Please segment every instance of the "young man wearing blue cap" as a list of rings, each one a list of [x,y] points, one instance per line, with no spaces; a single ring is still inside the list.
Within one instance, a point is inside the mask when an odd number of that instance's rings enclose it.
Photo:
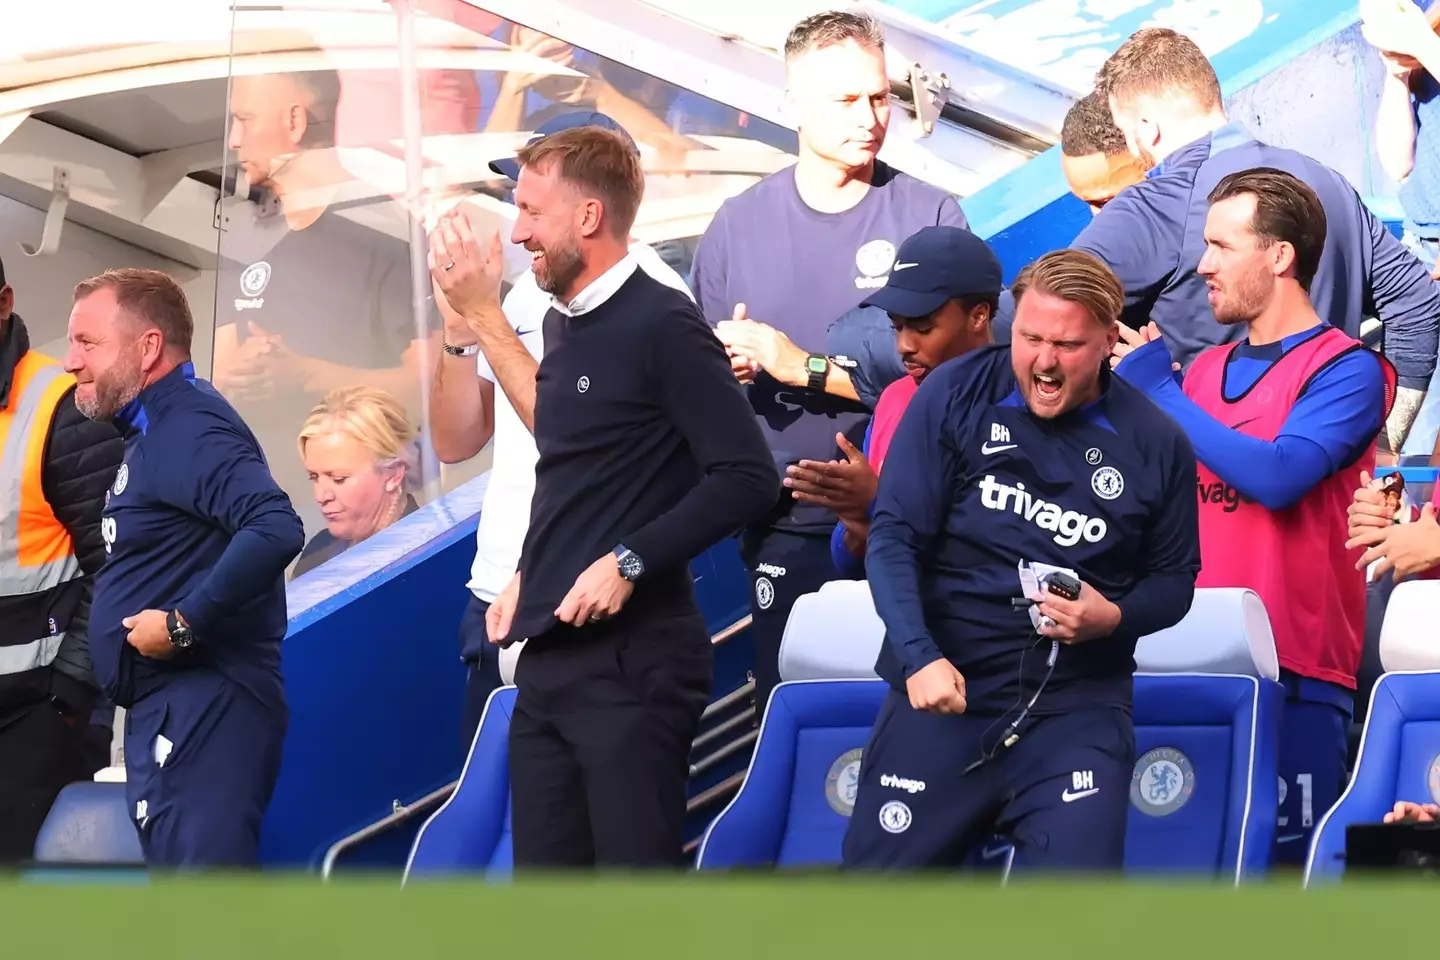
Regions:
[[[496,646],[486,641],[485,614],[516,571],[528,524],[538,453],[532,433],[535,371],[546,347],[543,322],[553,303],[530,270],[515,280],[496,315],[489,345],[439,296],[436,300],[445,321],[445,341],[432,385],[429,409],[433,445],[440,460],[450,465],[474,458],[493,438],[492,465],[477,532],[477,549],[468,586],[472,595],[460,627],[461,656],[468,667],[467,696],[461,731],[462,750],[469,750],[490,693],[503,683]],[[570,128],[592,126],[629,134],[609,116],[593,112],[576,112],[554,117],[538,127],[530,143]],[[629,251],[646,275],[689,296],[684,280],[646,244],[632,241]],[[519,162],[511,156],[491,162],[492,171],[517,181]]]
[[[906,374],[883,389],[866,433],[863,454],[840,433],[836,439],[847,458],[829,462],[802,460],[784,481],[797,500],[831,509],[839,518],[831,538],[831,556],[837,570],[846,577],[862,579],[869,520],[880,471],[891,437],[920,383],[933,368],[991,342],[990,322],[1003,286],[1000,262],[985,242],[967,230],[946,226],[926,227],[904,241],[885,285],[862,304],[886,312],[893,327],[895,348]]]

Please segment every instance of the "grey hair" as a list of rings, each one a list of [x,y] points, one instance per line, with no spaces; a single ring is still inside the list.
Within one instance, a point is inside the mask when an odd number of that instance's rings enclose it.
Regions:
[[[880,50],[884,50],[884,36],[880,23],[870,14],[845,11],[827,11],[807,17],[795,25],[787,36],[784,47],[784,55],[787,62],[808,52],[850,41]]]

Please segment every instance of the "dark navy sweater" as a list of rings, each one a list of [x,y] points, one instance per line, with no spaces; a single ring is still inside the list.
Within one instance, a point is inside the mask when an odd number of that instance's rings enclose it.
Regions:
[[[697,613],[689,564],[702,551],[759,518],[772,505],[779,480],[763,436],[721,344],[689,298],[636,268],[613,295],[592,309],[568,319],[562,338],[548,337],[536,380],[535,437],[539,454],[530,523],[522,551],[520,599],[510,633],[515,639],[536,638],[556,629],[555,610],[583,571],[622,544],[641,558],[646,569],[616,621],[637,617]]]
[[[115,419],[125,436],[126,456],[107,499],[102,526],[108,557],[96,580],[91,622],[91,647],[97,678],[111,700],[124,707],[163,687],[174,672],[203,667],[215,669],[280,716],[286,712],[279,649],[288,627],[283,571],[304,546],[304,530],[286,495],[274,482],[257,441],[230,404],[186,363],[141,392]],[[194,648],[165,661],[143,657],[128,645],[122,620],[146,610],[179,610],[197,637]]]
[[[1114,269],[1126,290],[1125,322],[1136,329],[1152,319],[1159,326],[1175,360],[1186,367],[1204,348],[1246,337],[1245,324],[1217,324],[1208,302],[1206,281],[1195,272],[1205,249],[1204,230],[1210,192],[1227,174],[1257,167],[1275,167],[1295,176],[1315,190],[1325,210],[1327,226],[1324,250],[1310,293],[1319,318],[1358,339],[1362,319],[1372,314],[1385,323],[1385,352],[1395,366],[1401,386],[1425,389],[1435,368],[1440,336],[1440,288],[1420,263],[1367,207],[1344,176],[1303,154],[1257,141],[1239,123],[1231,123],[1169,155],[1142,183],[1124,189],[1081,233],[1071,246],[1095,254]],[[1014,304],[1007,291],[996,320],[997,339],[1008,339]]]
[[[1121,627],[1109,637],[1061,647],[1053,675],[1033,711],[1040,714],[1099,704],[1130,706],[1136,640],[1177,623],[1189,609],[1200,564],[1195,455],[1181,429],[1139,390],[1104,371],[1102,397],[1080,410],[1050,421],[1032,416],[1017,391],[1008,345],[995,345],[946,362],[926,376],[899,425],[886,455],[868,542],[866,573],[888,637],[875,668],[898,691],[916,671],[944,655],[966,677],[969,712],[1000,715],[1033,694],[1044,677],[1051,643],[1034,635],[1027,608],[1011,605],[1023,596],[1016,565],[1025,560],[1069,568],[1122,609]]]

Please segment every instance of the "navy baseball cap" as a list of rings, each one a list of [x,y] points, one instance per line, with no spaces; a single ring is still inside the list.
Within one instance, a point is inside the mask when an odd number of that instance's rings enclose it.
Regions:
[[[597,112],[574,112],[559,115],[541,124],[536,130],[526,145],[530,146],[550,135],[575,127],[594,126],[615,131],[621,134],[633,149],[638,153],[638,148],[626,130],[614,120],[605,114]],[[489,163],[490,169],[496,173],[514,180],[518,180],[520,165],[514,156],[495,160]]]
[[[901,244],[885,286],[869,296],[861,305],[876,307],[892,315],[909,318],[924,317],[937,310],[949,300],[969,296],[999,296],[1003,288],[1001,266],[995,254],[984,241],[960,226],[926,226]]]

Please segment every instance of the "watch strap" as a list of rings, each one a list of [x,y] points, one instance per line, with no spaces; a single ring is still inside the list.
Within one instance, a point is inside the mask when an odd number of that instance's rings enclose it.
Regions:
[[[451,356],[462,357],[472,357],[479,353],[480,348],[478,343],[461,346],[452,345],[447,341],[442,341],[442,345],[445,352]]]
[[[808,376],[807,385],[809,389],[823,392],[825,388],[830,366],[830,361],[828,357],[820,354],[812,354],[807,357],[806,367]]]
[[[186,649],[192,646],[194,642],[194,634],[192,630],[180,622],[178,610],[171,609],[166,616],[166,622],[167,632],[172,644],[179,649]]]

